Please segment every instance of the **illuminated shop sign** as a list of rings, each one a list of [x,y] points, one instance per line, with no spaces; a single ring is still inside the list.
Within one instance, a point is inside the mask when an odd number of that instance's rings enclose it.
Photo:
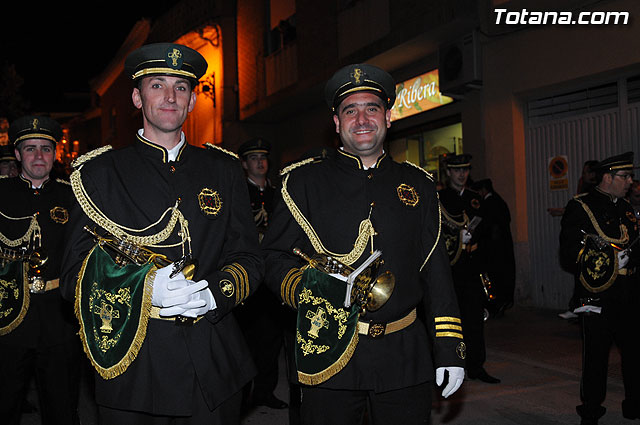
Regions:
[[[438,70],[436,69],[396,85],[396,100],[391,112],[391,121],[397,120],[421,113],[441,106],[453,102],[452,98],[441,94],[439,90],[439,85]]]

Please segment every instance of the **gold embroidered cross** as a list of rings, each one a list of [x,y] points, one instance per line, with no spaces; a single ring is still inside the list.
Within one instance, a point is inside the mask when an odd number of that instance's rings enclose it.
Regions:
[[[182,56],[182,54],[179,49],[174,48],[171,53],[168,53],[168,56],[171,60],[172,58],[172,64],[173,66],[177,66],[178,64],[178,58],[179,60]]]
[[[119,311],[114,309],[113,305],[105,303],[106,302],[102,301],[101,306],[94,311],[94,314],[98,314],[102,321],[102,325],[100,328],[101,331],[105,333],[109,333],[113,330],[112,325],[112,321],[114,318],[117,319],[119,318]]]
[[[319,330],[322,328],[328,329],[329,323],[326,319],[326,312],[322,307],[318,307],[317,312],[308,311],[305,317],[311,321],[311,327],[308,332],[309,336],[313,338],[317,338]]]
[[[361,83],[360,79],[362,76],[362,70],[359,68],[355,68],[352,74],[351,75],[352,78],[354,78],[356,84],[360,84]]]

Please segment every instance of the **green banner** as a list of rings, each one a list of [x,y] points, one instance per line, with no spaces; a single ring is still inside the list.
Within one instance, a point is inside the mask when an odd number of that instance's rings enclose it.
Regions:
[[[81,326],[80,335],[84,349],[94,367],[103,378],[110,379],[122,374],[135,359],[144,341],[151,308],[152,284],[155,274],[156,268],[151,262],[141,266],[131,264],[120,267],[114,261],[100,246],[96,245],[85,259],[79,274],[76,290],[75,311]]]
[[[301,281],[303,288],[299,296],[297,319],[296,346],[295,354],[299,381],[304,384],[315,385],[322,383],[340,371],[347,364],[356,348],[358,341],[357,325],[359,314],[359,307],[353,304],[348,310],[343,307],[345,297],[346,283],[313,268],[304,271]]]
[[[601,241],[591,237],[587,237],[584,241],[584,246],[581,252],[579,263],[580,267],[580,274],[579,278],[584,287],[590,292],[595,293],[601,292],[609,288],[615,280],[618,274],[618,259],[617,254],[614,249],[609,243]]]
[[[29,306],[30,296],[26,271],[22,260],[10,262],[0,269],[0,336],[5,335],[14,330],[23,320],[26,315]]]

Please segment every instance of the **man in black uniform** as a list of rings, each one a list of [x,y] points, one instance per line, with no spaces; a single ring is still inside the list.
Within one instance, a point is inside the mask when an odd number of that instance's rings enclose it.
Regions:
[[[0,176],[16,177],[19,173],[19,169],[17,160],[14,153],[14,148],[10,144],[5,146],[0,146]]]
[[[473,183],[472,188],[482,197],[482,204],[480,214],[483,218],[483,225],[481,229],[484,233],[480,239],[485,245],[481,248],[485,256],[485,264],[491,281],[494,298],[488,304],[491,314],[500,317],[505,310],[513,307],[515,286],[515,256],[510,225],[511,217],[508,205],[500,195],[494,190],[491,179],[486,178]]]
[[[391,76],[380,68],[364,64],[348,66],[335,73],[325,86],[325,98],[333,113],[334,125],[343,145],[336,153],[325,158],[309,158],[283,169],[283,201],[277,204],[263,243],[267,265],[267,284],[289,305],[299,310],[296,355],[298,375],[302,384],[302,424],[360,424],[366,410],[371,424],[423,424],[429,421],[432,382],[435,368],[436,384],[441,385],[448,370],[449,380],[442,393],[446,397],[456,391],[463,380],[464,346],[458,310],[445,249],[439,237],[439,212],[433,177],[417,166],[395,163],[382,148],[390,122],[390,110],[395,98],[395,85]],[[395,279],[395,290],[385,284],[388,300],[378,310],[366,303],[368,311],[363,315],[348,302],[350,293],[343,280],[305,265],[292,251],[296,247],[305,255],[325,254],[345,265],[337,268],[357,268],[380,249],[385,263],[379,267],[383,277]],[[416,320],[416,311],[424,307],[426,323]],[[345,334],[349,343],[341,342]]]
[[[78,401],[80,347],[76,338],[77,324],[73,316],[73,305],[60,297],[59,281],[64,235],[68,224],[72,193],[68,183],[49,179],[55,156],[55,146],[62,136],[60,125],[53,119],[41,116],[25,116],[14,121],[9,128],[9,137],[15,149],[15,155],[22,163],[22,172],[18,177],[0,179],[0,199],[4,200],[0,209],[0,244],[2,251],[0,286],[0,417],[5,424],[19,424],[22,404],[25,398],[31,378],[35,376],[41,418],[43,423],[71,424],[78,423],[77,407]],[[31,262],[11,261],[11,257],[26,252]]]
[[[484,292],[480,274],[486,272],[482,267],[482,260],[479,241],[483,233],[481,227],[483,223],[480,214],[481,196],[467,187],[472,157],[468,154],[459,154],[446,158],[448,186],[438,193],[442,205],[443,229],[451,265],[454,284],[460,308],[467,347],[466,370],[468,379],[478,379],[487,383],[499,383],[500,380],[488,374],[484,368],[486,357],[484,334],[484,308],[486,296]]]
[[[116,151],[104,147],[84,155],[75,162],[71,182],[78,203],[72,209],[73,224],[64,258],[63,293],[69,299],[74,299],[81,326],[80,337],[96,371],[96,398],[100,422],[104,424],[142,423],[239,424],[241,389],[253,376],[255,369],[241,332],[231,310],[249,296],[263,276],[263,265],[257,244],[258,238],[251,214],[245,178],[236,155],[218,148],[202,149],[188,144],[181,129],[188,114],[195,107],[196,95],[193,89],[207,68],[206,60],[196,51],[182,45],[159,43],[144,46],[131,53],[125,61],[125,74],[134,80],[132,98],[134,106],[142,111],[143,127],[135,136],[132,145]],[[166,261],[155,257],[152,253],[165,255]]]
[[[289,406],[273,394],[278,382],[278,357],[283,345],[283,335],[284,329],[282,305],[271,291],[264,286],[260,286],[254,294],[241,306],[234,311],[251,350],[259,374],[254,378],[252,393],[249,388],[245,390],[245,400],[250,405],[262,405],[275,409],[282,409]],[[261,240],[268,226],[269,216],[272,213],[275,201],[276,189],[267,177],[269,167],[268,158],[270,143],[266,139],[257,137],[249,140],[242,144],[238,151],[246,175],[250,201],[255,223]]]
[[[583,343],[583,361],[580,394],[582,404],[576,407],[584,425],[596,424],[606,410],[602,405],[605,399],[609,351],[613,342],[620,349],[625,397],[622,406],[623,417],[630,419],[640,419],[640,364],[636,358],[639,346],[637,335],[640,324],[637,313],[637,307],[640,302],[637,268],[640,263],[640,252],[635,244],[638,237],[638,222],[632,207],[624,197],[633,179],[633,151],[605,159],[596,165],[597,186],[589,192],[577,195],[568,202],[561,222],[560,245],[561,257],[565,266],[575,273],[575,293],[580,305],[573,311],[581,316]]]

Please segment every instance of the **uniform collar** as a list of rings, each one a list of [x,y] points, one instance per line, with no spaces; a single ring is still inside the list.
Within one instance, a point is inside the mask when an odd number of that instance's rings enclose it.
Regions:
[[[50,178],[48,178],[38,187],[34,187],[32,183],[28,178],[24,177],[22,173],[18,175],[19,179],[24,182],[25,185],[30,189],[40,189],[44,188],[46,184],[50,181]]]
[[[598,187],[596,186],[592,192],[597,195],[602,196],[600,197],[605,197],[611,201],[611,202],[615,203],[620,199],[602,190]]]
[[[136,135],[137,142],[136,144],[136,148],[145,155],[158,159],[165,163],[169,162],[169,151],[163,147],[151,141],[143,136],[143,129],[140,129]],[[179,161],[187,145],[184,134],[181,131],[181,138],[179,143],[172,150],[177,148],[175,161]]]
[[[350,153],[346,152],[341,148],[337,150],[338,154],[336,157],[339,162],[358,169],[363,170],[367,169],[364,165],[359,157]],[[375,164],[368,168],[379,168],[386,163],[385,159],[389,156],[383,151],[382,155],[378,158]]]

